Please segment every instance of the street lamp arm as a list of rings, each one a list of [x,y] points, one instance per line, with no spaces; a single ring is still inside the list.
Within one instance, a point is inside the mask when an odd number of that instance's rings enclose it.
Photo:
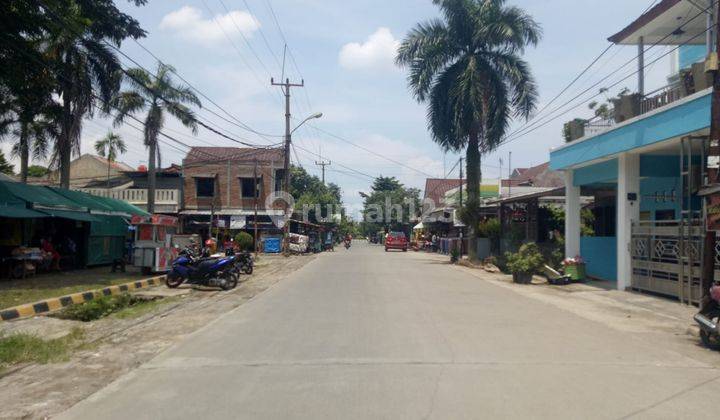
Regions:
[[[312,119],[318,119],[322,117],[323,115],[323,113],[316,113],[306,118],[291,131],[290,134],[291,135],[304,124],[308,121]]]

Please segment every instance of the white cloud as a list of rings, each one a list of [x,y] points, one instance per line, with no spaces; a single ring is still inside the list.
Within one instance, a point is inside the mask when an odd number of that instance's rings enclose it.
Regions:
[[[339,55],[339,62],[342,67],[352,70],[384,70],[393,69],[395,56],[400,43],[392,34],[388,28],[380,27],[362,43],[355,42],[346,44],[341,48]]]
[[[260,26],[259,21],[247,11],[233,10],[226,14],[219,14],[212,18],[205,19],[201,10],[189,6],[183,7],[164,16],[159,25],[160,29],[173,31],[185,39],[197,41],[203,43],[225,40],[225,33],[233,38],[241,33],[247,36],[258,30]]]

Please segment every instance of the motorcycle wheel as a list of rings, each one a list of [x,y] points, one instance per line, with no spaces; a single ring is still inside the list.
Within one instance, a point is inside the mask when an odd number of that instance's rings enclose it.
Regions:
[[[225,282],[223,286],[220,287],[225,291],[227,291],[233,289],[237,287],[238,281],[238,275],[235,273],[230,272],[225,274]]]
[[[180,276],[170,273],[166,275],[166,285],[170,288],[176,288],[180,286],[183,282],[183,278]]]
[[[710,349],[720,351],[720,335],[708,333],[708,332],[701,328],[700,331],[700,337],[704,345]],[[706,316],[714,322],[720,322],[720,309],[712,309]]]
[[[249,264],[248,264],[243,267],[243,272],[247,275],[251,275],[253,272],[253,265]]]

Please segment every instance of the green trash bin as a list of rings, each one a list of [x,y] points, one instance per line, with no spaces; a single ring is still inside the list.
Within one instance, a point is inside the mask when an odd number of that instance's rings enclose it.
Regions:
[[[583,263],[576,263],[578,264],[569,265],[565,267],[565,274],[570,276],[571,279],[575,281],[582,281],[586,279],[586,265]]]

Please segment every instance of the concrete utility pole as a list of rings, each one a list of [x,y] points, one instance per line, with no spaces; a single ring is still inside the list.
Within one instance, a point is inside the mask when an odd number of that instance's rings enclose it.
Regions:
[[[258,167],[257,157],[254,162],[254,183],[255,187],[254,194],[254,239],[255,261],[258,257],[258,202],[260,189],[258,187],[258,177],[257,173]]]
[[[463,189],[462,185],[463,179],[463,166],[462,168],[463,163],[463,159],[464,158],[460,157],[459,162],[459,207],[462,207],[463,203]]]
[[[289,77],[285,82],[279,83],[274,82],[274,78],[271,78],[271,86],[279,86],[282,88],[285,98],[285,106],[286,110],[285,115],[286,124],[284,154],[284,182],[285,192],[289,193],[290,185],[290,172],[289,168],[290,164],[291,126],[290,97],[290,89],[293,87],[304,87],[304,80],[302,80],[300,84],[296,84],[290,83]]]
[[[715,27],[715,46],[708,45],[708,62],[712,66],[706,66],[706,71],[714,71],[714,78],[711,102],[711,120],[707,161],[707,182],[703,192],[706,197],[705,214],[706,231],[704,243],[703,262],[703,274],[701,284],[702,298],[700,304],[702,310],[710,302],[709,295],[709,289],[714,280],[715,251],[717,230],[720,230],[720,186],[718,176],[720,169],[720,75],[718,71],[718,57],[720,53],[720,19],[716,23],[711,15],[720,16],[720,1],[708,18],[708,24]],[[706,39],[711,42],[712,37]]]
[[[325,183],[325,167],[331,165],[331,161],[325,161],[321,160],[320,162],[316,161],[315,162],[316,165],[321,166],[322,170],[322,180],[323,186]]]

